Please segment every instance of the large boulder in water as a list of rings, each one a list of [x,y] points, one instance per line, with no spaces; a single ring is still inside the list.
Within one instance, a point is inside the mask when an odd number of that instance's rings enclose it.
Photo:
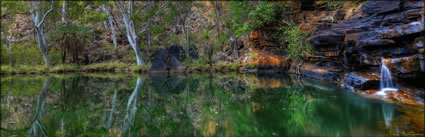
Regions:
[[[348,74],[347,73],[344,80],[341,84],[342,87],[350,89],[359,89],[363,90],[368,89],[375,89],[379,88],[379,77],[373,75],[361,73],[359,72],[352,72]]]
[[[170,49],[158,49],[154,54],[152,61],[151,71],[160,71],[175,70],[184,69],[184,65],[179,61],[179,55],[180,50],[176,50],[174,47],[170,52]]]

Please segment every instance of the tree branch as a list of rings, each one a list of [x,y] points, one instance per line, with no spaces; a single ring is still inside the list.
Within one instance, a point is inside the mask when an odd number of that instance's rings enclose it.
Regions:
[[[31,17],[34,21],[35,20],[34,9],[33,9],[31,4],[28,0],[28,4],[30,8]]]
[[[36,25],[39,27],[44,23],[44,22],[46,18],[54,9],[54,1],[52,0],[50,1],[51,7],[44,15],[42,19],[39,23],[39,24]]]

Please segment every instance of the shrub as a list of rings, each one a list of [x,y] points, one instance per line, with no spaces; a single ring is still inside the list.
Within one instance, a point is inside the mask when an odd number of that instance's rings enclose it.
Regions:
[[[302,58],[305,54],[306,53],[311,53],[312,51],[311,45],[306,41],[307,36],[308,38],[309,32],[305,33],[302,32],[298,25],[297,25],[293,22],[284,21],[285,27],[283,27],[284,41],[287,45],[285,50],[284,51],[290,59],[297,59]]]

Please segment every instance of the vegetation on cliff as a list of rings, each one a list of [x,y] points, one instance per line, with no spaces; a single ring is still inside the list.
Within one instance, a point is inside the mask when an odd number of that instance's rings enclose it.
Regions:
[[[139,71],[135,68],[143,68],[143,70],[150,70],[144,64],[150,63],[155,53],[159,49],[176,45],[180,47],[179,51],[182,55],[175,58],[180,62],[182,62],[191,69],[201,69],[208,64],[213,65],[220,60],[215,59],[224,46],[233,45],[235,40],[247,36],[250,32],[263,29],[265,25],[277,22],[291,22],[287,19],[282,19],[283,13],[292,10],[278,2],[269,2],[261,1],[241,2],[237,1],[227,2],[220,1],[208,2],[175,2],[167,1],[161,2],[115,1],[36,1],[32,2],[6,1],[1,3],[2,16],[2,43],[1,53],[2,73],[21,73],[37,71],[42,72],[59,72],[71,71],[82,71],[89,70],[84,68],[91,68],[91,70],[103,70],[99,69],[93,69],[93,66],[102,66],[107,68],[117,68],[112,65],[106,66],[101,64],[82,67],[86,65],[99,63],[114,64],[106,62],[120,62],[126,64],[124,69]],[[283,52],[291,58],[296,57],[302,57],[304,51],[309,49],[303,42],[307,33],[300,32],[298,26],[294,24],[283,24],[276,27],[276,34],[281,37]],[[233,62],[229,64],[223,63],[234,71],[236,66],[246,66],[244,65],[235,65],[243,62]],[[74,64],[78,67],[63,67],[66,66],[75,66],[66,64]],[[35,67],[44,64],[48,67]],[[220,69],[222,63],[215,67]],[[139,65],[143,67],[131,67]]]

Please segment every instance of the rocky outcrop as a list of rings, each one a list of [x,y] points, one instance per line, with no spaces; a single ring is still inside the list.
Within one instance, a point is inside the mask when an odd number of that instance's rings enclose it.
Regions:
[[[357,68],[373,70],[380,66],[382,58],[385,58],[388,65],[392,66],[393,74],[399,78],[410,77],[414,77],[417,75],[407,75],[405,74],[422,73],[421,60],[423,56],[423,36],[425,31],[424,22],[424,1],[368,1],[362,5],[359,9],[353,9],[352,17],[338,24],[331,24],[330,27],[315,30],[315,33],[307,39],[315,49],[324,55],[334,59],[343,61],[345,66],[353,68]],[[328,54],[331,52],[337,52],[334,54]],[[351,74],[347,76],[352,76],[355,74]]]
[[[359,89],[363,90],[368,89],[378,89],[379,87],[379,77],[369,74],[366,73],[353,72],[346,74],[346,75],[342,83],[341,84],[342,87],[350,89]]]

